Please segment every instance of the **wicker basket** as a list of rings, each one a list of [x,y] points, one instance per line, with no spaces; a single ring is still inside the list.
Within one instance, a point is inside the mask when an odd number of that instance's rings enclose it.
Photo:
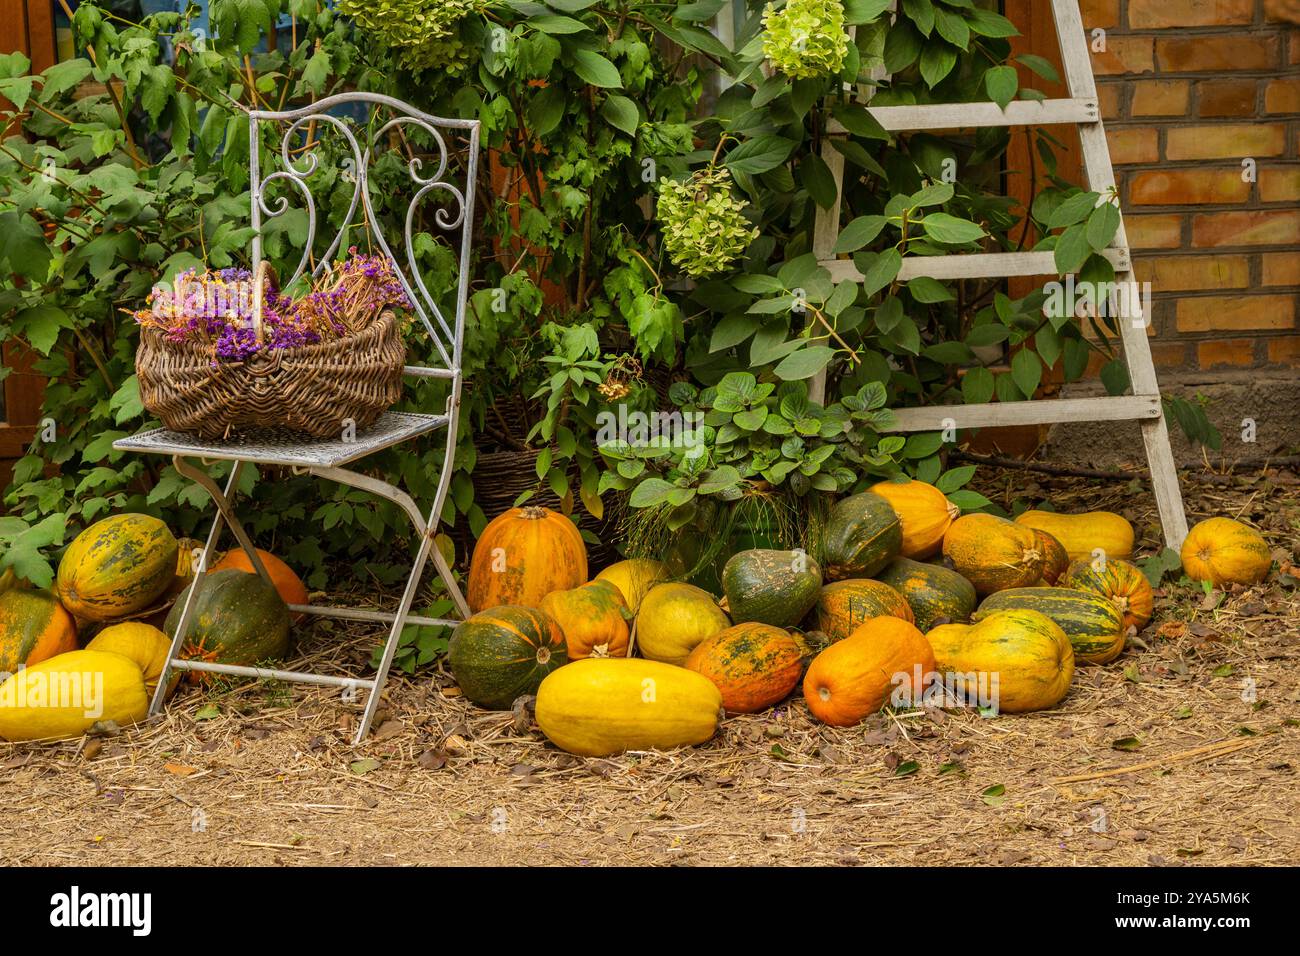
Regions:
[[[158,328],[143,327],[136,362],[142,404],[170,429],[214,440],[251,428],[281,427],[298,430],[320,438],[339,437],[349,420],[358,429],[370,425],[401,397],[405,352],[398,316],[386,310],[363,330],[341,338],[294,348],[262,351],[241,362],[216,361],[211,346],[190,342],[169,342]],[[262,303],[267,263],[260,264],[255,281],[252,318],[257,341],[263,342]]]

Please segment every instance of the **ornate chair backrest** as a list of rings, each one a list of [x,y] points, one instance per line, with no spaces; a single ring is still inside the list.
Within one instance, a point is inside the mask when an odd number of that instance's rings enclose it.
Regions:
[[[338,254],[349,231],[361,227],[391,262],[420,321],[435,346],[440,362],[437,366],[408,368],[415,373],[459,380],[468,289],[480,126],[479,121],[440,118],[423,112],[399,100],[381,94],[352,92],[330,96],[306,107],[287,111],[254,111],[250,113],[250,181],[253,267],[255,273],[262,260],[262,222],[283,215],[292,205],[284,194],[268,201],[267,188],[280,180],[290,184],[300,193],[308,222],[302,255],[294,273],[283,285],[287,288],[310,268],[313,276],[320,273]],[[430,175],[424,175],[424,162],[414,154],[405,162],[414,191],[404,218],[400,253],[395,253],[375,213],[370,192],[370,170],[393,138],[409,149],[408,132],[425,136],[438,163]],[[434,191],[445,194],[431,221],[445,233],[459,233],[458,264],[453,313],[450,317],[429,292],[417,264],[414,229],[422,202]],[[318,215],[311,179],[320,171],[319,132],[337,131],[349,152],[338,165],[345,180],[352,180],[353,192],[345,218],[324,253],[316,255]],[[274,170],[263,176],[261,154],[261,124],[271,124],[280,134]],[[331,114],[331,110],[359,104],[365,112],[358,122]],[[458,185],[452,158],[463,151],[462,185]]]

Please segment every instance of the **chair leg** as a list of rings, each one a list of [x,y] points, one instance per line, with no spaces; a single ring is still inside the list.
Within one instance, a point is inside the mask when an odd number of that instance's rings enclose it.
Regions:
[[[456,581],[443,555],[436,545],[432,548],[431,556],[437,570],[462,619],[468,619],[471,615],[466,599],[459,585]],[[432,528],[429,533],[430,538],[434,533]]]
[[[175,632],[149,708],[149,716],[160,713],[165,700],[172,670],[171,663],[179,656],[191,619],[195,603],[210,561],[215,551],[225,517],[229,510],[228,504],[226,508],[218,507],[190,587],[187,591]],[[212,500],[226,502],[236,487],[244,463],[235,461],[226,484],[225,492]],[[220,491],[210,477],[205,474],[206,483],[200,482],[205,488],[210,484],[212,490]]]
[[[178,472],[202,487],[208,493],[240,545],[247,555],[253,567],[267,584],[275,586],[250,538],[235,514],[227,498],[235,486],[229,482],[227,492],[223,493],[207,473],[190,465],[179,456],[173,456],[173,464]],[[244,461],[236,461],[232,471],[232,476],[237,476],[243,467]]]

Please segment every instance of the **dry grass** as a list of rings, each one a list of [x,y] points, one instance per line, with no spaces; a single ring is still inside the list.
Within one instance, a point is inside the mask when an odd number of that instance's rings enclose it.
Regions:
[[[1159,598],[1156,621],[1116,663],[1079,669],[1073,689],[1059,710],[987,720],[963,711],[882,715],[846,732],[817,725],[798,699],[768,714],[729,719],[713,742],[691,750],[596,760],[573,758],[546,744],[536,728],[517,729],[512,715],[479,712],[458,699],[446,674],[392,680],[380,731],[360,749],[348,743],[358,709],[328,691],[247,684],[218,692],[183,691],[160,720],[113,737],[46,746],[0,745],[0,858],[20,864],[326,864],[353,863],[498,864],[952,863],[1041,864],[1285,864],[1300,856],[1300,751],[1300,597],[1291,582],[1274,580],[1259,588],[1209,598],[1188,588]],[[1296,478],[1287,474],[1238,480],[1205,476],[1187,481],[1189,512],[1238,514],[1262,526],[1275,545],[1290,553],[1300,521]],[[1109,507],[1128,512],[1153,546],[1153,512],[1142,489],[1054,480],[1041,485],[1062,508]],[[373,631],[315,635],[318,652],[355,666],[367,658]],[[982,490],[1026,489],[1026,476],[994,474]],[[220,716],[198,721],[199,707],[215,703]],[[1246,679],[1254,682],[1255,701],[1242,700]]]

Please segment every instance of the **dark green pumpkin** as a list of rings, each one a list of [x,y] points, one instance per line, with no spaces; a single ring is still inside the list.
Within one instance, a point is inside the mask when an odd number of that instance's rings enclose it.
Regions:
[[[936,564],[923,563],[899,556],[880,572],[878,579],[894,588],[902,594],[912,609],[918,629],[925,633],[941,618],[953,623],[967,623],[978,601],[974,586],[958,572]]]
[[[460,624],[454,630],[448,647],[448,663],[463,694],[475,704],[489,709],[508,710],[519,696],[536,694],[541,681],[552,671],[568,662],[567,646],[563,631],[550,615],[538,609],[507,605],[481,611]]]
[[[872,577],[901,552],[903,538],[900,518],[886,499],[869,491],[842,500],[832,507],[823,530],[822,553],[824,569],[829,580]]]
[[[760,549],[751,549],[734,554],[723,568],[722,581],[728,612],[734,623],[756,622],[784,628],[797,624],[817,602],[822,582],[821,568],[816,561],[803,552]]]
[[[1121,653],[1125,644],[1125,630],[1121,613],[1107,597],[1091,592],[1059,587],[1029,587],[1003,590],[987,596],[972,617],[975,622],[995,611],[1026,609],[1038,611],[1057,623],[1070,639],[1077,660],[1095,663],[1107,663]]]
[[[183,647],[184,657],[223,663],[249,666],[284,658],[288,654],[290,643],[290,618],[287,606],[274,587],[259,576],[235,569],[212,571],[191,583],[190,587],[200,585]],[[169,636],[174,636],[189,590],[180,593],[165,622],[164,629]]]

